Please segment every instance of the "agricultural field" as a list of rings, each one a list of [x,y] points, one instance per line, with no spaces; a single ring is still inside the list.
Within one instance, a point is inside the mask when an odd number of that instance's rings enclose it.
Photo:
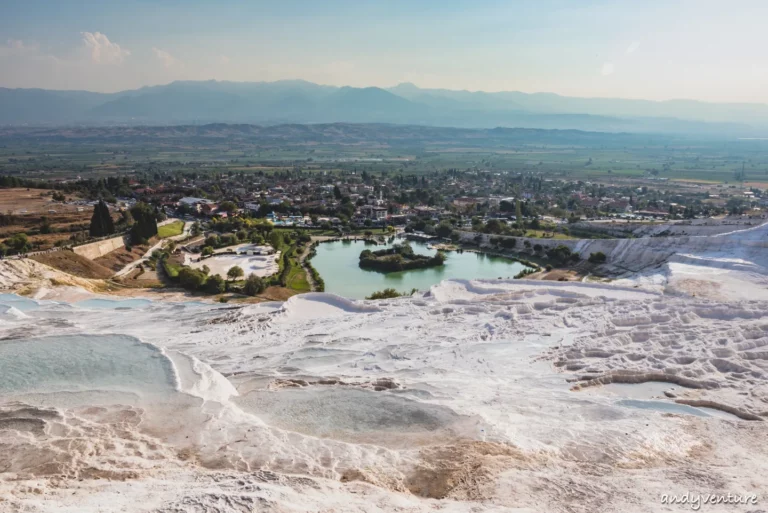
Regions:
[[[299,168],[303,171],[330,174],[349,171],[393,172],[418,175],[449,169],[472,169],[491,172],[517,172],[555,178],[611,183],[647,179],[685,182],[696,185],[740,182],[762,184],[768,183],[768,141],[729,139],[701,139],[662,135],[620,134],[572,131],[512,129],[477,130],[403,126],[330,124],[326,125],[308,125],[301,131],[290,125],[272,127],[213,125],[194,127],[123,127],[63,129],[0,129],[0,173],[30,178],[57,179],[99,177],[165,171],[193,172],[201,174],[226,172],[269,174]]]

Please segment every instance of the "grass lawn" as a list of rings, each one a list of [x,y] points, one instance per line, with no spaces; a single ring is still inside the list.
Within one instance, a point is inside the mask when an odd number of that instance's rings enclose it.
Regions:
[[[578,238],[558,232],[555,232],[553,237],[551,231],[534,230],[528,229],[526,234],[528,237],[539,238],[552,239],[556,240],[571,239],[575,239]]]
[[[184,225],[184,221],[174,221],[174,222],[158,227],[158,236],[161,238],[166,238],[179,235],[183,232]]]
[[[287,287],[298,292],[310,292],[310,286],[305,272],[299,264],[292,266],[287,279]]]

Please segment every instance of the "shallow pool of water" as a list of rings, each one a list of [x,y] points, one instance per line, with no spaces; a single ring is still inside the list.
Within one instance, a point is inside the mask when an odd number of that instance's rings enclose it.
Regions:
[[[657,411],[665,413],[670,413],[691,415],[701,417],[713,417],[726,418],[736,420],[742,420],[737,417],[729,413],[710,408],[702,407],[694,407],[687,405],[670,402],[655,400],[646,400],[624,399],[616,402],[617,406]]]
[[[120,335],[70,335],[4,341],[0,341],[0,395],[93,391],[118,391],[142,394],[159,394],[172,393],[176,388],[177,379],[172,363],[157,347],[143,343],[132,337]]]
[[[76,302],[75,305],[81,308],[96,309],[106,309],[129,308],[140,308],[148,306],[153,302],[147,299],[136,299],[114,300],[97,298],[99,299],[89,299]]]

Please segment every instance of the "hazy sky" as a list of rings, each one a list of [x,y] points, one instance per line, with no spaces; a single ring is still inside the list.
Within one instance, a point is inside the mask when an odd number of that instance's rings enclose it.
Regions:
[[[666,99],[673,98],[768,103],[768,0],[570,0],[305,0],[131,0],[0,0],[0,86],[113,91],[186,79],[199,80],[268,81],[298,77],[322,84],[384,87],[410,81],[419,86],[492,91],[509,90],[554,92],[569,95]]]

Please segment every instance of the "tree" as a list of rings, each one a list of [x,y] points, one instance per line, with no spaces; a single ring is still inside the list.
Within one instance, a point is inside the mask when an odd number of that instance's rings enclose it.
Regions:
[[[516,246],[517,240],[513,238],[503,238],[501,242],[502,247],[509,249],[510,249]]]
[[[215,234],[213,234],[208,236],[205,240],[204,245],[210,247],[215,248],[221,246],[221,241],[219,236]]]
[[[206,276],[202,271],[196,270],[189,267],[183,267],[178,274],[178,278],[181,285],[186,289],[194,291],[200,289],[206,281]]]
[[[453,228],[450,223],[446,221],[442,221],[436,228],[436,235],[442,238],[446,238],[450,237],[452,232],[453,232]]]
[[[149,239],[156,235],[158,231],[155,211],[151,206],[143,202],[137,202],[130,210],[132,216],[135,221],[131,229],[131,238],[134,243],[139,243]]]
[[[340,200],[342,198],[342,194],[338,186],[336,185],[334,185],[333,191],[334,197],[336,200]]]
[[[518,229],[522,229],[523,227],[522,214],[522,208],[521,203],[519,199],[517,199],[515,205],[515,210],[516,224]]]
[[[199,222],[195,221],[192,225],[191,230],[191,232],[190,232],[192,236],[197,236],[201,234],[202,230]]]
[[[46,216],[43,216],[41,220],[41,225],[39,230],[41,234],[48,234],[52,232],[53,228],[49,220]]]
[[[95,205],[90,224],[89,233],[91,237],[101,237],[113,234],[115,231],[114,223],[108,207],[103,200],[99,200],[99,202]]]
[[[4,244],[8,247],[15,253],[22,253],[27,252],[30,248],[29,240],[25,233],[18,233],[13,236],[5,241]]]
[[[496,234],[501,233],[502,229],[502,225],[500,221],[496,219],[490,219],[486,224],[484,232],[489,233]]]
[[[605,263],[607,259],[606,255],[602,252],[592,252],[587,260],[591,263],[600,264]]]
[[[243,289],[244,293],[250,296],[255,296],[261,293],[266,289],[266,285],[263,279],[254,274],[250,274],[246,280],[245,284]]]
[[[244,272],[242,268],[238,266],[232,266],[227,272],[227,278],[233,281],[240,277],[244,276]]]
[[[218,294],[223,293],[226,289],[226,285],[224,280],[219,274],[215,274],[208,277],[205,283],[204,287],[207,292],[213,294]]]
[[[201,254],[203,255],[201,256],[208,256],[213,255],[214,250],[213,249],[211,246],[205,246],[202,250]]]
[[[574,254],[577,255],[575,260],[578,260],[578,255],[571,252],[570,248],[566,246],[561,244],[554,248],[551,248],[546,251],[547,257],[561,264],[565,263],[569,260],[572,260]]]
[[[237,207],[235,203],[231,201],[225,201],[219,204],[219,210],[222,211],[230,213],[236,211]]]
[[[271,231],[269,238],[270,243],[275,250],[279,250],[283,244],[283,237],[281,233],[277,231]]]

